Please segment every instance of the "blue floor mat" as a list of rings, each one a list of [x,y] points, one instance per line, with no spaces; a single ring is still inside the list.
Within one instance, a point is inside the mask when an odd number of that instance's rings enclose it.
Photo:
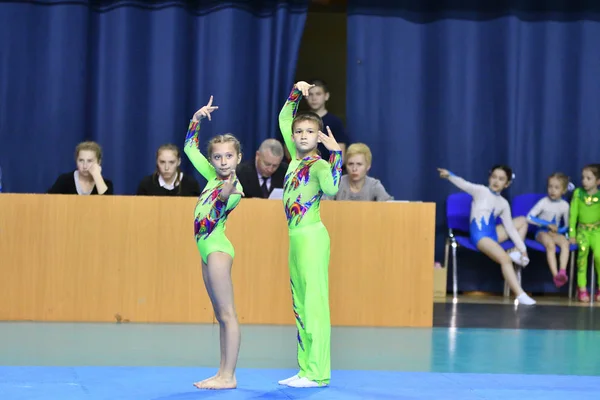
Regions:
[[[141,367],[0,367],[0,392],[4,400],[52,400],[104,399],[109,400],[163,400],[220,399],[411,399],[453,399],[544,400],[563,399],[588,395],[593,397],[600,393],[600,377],[556,375],[528,375],[396,372],[388,371],[357,371],[339,370],[333,371],[331,384],[328,388],[308,389],[297,389],[280,386],[277,381],[295,374],[295,370],[239,369],[237,373],[238,389],[223,391],[206,391],[193,388],[192,383],[215,374],[215,369],[198,368]]]

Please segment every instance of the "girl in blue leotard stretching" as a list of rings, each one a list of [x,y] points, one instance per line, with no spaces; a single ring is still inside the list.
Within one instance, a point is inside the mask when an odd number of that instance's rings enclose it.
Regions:
[[[470,219],[470,239],[477,249],[499,264],[500,264],[504,278],[516,296],[519,304],[532,305],[537,303],[524,292],[519,283],[513,266],[513,262],[525,267],[529,261],[524,241],[528,226],[526,217],[519,217],[513,220],[508,200],[501,196],[501,192],[509,186],[514,178],[511,167],[503,165],[496,165],[490,171],[488,186],[471,183],[457,176],[445,169],[438,169],[441,178],[447,179],[460,189],[470,194],[473,198]],[[507,253],[499,244],[510,238],[514,243],[517,249],[512,249]],[[498,218],[502,218],[502,225],[498,224]]]

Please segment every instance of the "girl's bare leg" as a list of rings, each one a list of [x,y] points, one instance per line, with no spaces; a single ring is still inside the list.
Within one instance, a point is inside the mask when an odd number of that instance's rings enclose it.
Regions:
[[[513,219],[513,223],[518,232],[521,239],[524,240],[527,234],[529,226],[526,217],[518,217]]]
[[[556,245],[560,246],[560,257],[559,255],[560,264],[559,269],[562,271],[566,271],[570,255],[570,244],[567,238],[563,235],[557,234],[553,234],[552,236]]]
[[[236,388],[237,384],[235,376],[235,370],[239,353],[241,338],[240,330],[234,305],[233,288],[231,277],[232,258],[227,253],[215,252],[208,255],[208,265],[203,264],[203,277],[215,314],[220,326],[221,361],[219,371],[214,377],[195,383],[196,387],[203,389],[231,389]]]
[[[220,355],[220,366],[218,371],[215,376],[204,379],[203,381],[197,382],[193,385],[199,387],[206,382],[216,377],[220,377],[221,371],[223,370],[225,361],[225,336],[223,326],[219,323]],[[210,285],[208,280],[207,265],[202,260],[202,275],[206,290],[210,300],[214,305],[214,293]]]
[[[555,242],[553,238],[549,233],[543,232],[539,232],[536,237],[536,240],[545,246],[546,250],[547,259],[548,265],[553,277],[554,277],[558,274],[557,268],[556,251],[556,246]]]
[[[477,248],[484,254],[500,265],[504,278],[513,292],[516,296],[520,303],[528,305],[535,304],[535,301],[526,294],[518,283],[518,279],[514,270],[513,262],[509,256],[499,244],[490,238],[484,237],[477,244]]]
[[[554,279],[556,287],[560,287],[568,282],[568,278],[566,272],[566,270],[570,255],[570,245],[568,239],[564,236],[557,233],[550,233],[549,237],[551,237],[554,244],[560,246],[560,251],[559,258],[560,262],[559,271]]]
[[[513,219],[513,223],[518,233],[522,240],[524,240],[527,234],[528,229],[528,225],[527,221],[525,217],[518,217]],[[502,243],[509,239],[508,235],[503,225],[497,225],[496,230],[498,238],[498,243]]]

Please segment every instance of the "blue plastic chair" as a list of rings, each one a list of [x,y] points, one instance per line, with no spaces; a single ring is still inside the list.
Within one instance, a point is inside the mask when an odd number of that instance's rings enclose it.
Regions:
[[[514,217],[522,216],[526,217],[529,212],[539,200],[546,196],[546,194],[532,193],[517,196],[513,199],[512,206],[512,212]],[[569,289],[568,294],[570,299],[572,298],[573,290],[573,282],[575,266],[575,253],[579,247],[575,244],[571,244],[569,249],[570,253],[569,278]],[[540,243],[533,239],[525,238],[525,245],[529,248],[535,251],[546,253],[545,247]],[[538,228],[535,225],[529,224],[528,235],[533,236]],[[592,278],[591,276],[592,288],[594,282],[593,269],[594,269],[592,265]],[[560,253],[560,247],[556,246],[556,254]],[[564,223],[568,223],[568,221],[564,221]]]
[[[459,246],[472,251],[479,252],[475,245],[471,242],[469,235],[471,206],[472,202],[472,196],[463,192],[450,194],[446,201],[446,214],[448,229],[448,237],[445,244],[445,252],[444,267],[448,269],[449,255],[449,248],[452,247],[453,278],[453,298],[457,299],[457,272],[458,268],[457,257],[457,249]],[[509,240],[501,243],[501,247],[506,250],[514,247],[514,243]],[[505,297],[508,293],[508,288],[505,282],[505,289],[504,291]]]

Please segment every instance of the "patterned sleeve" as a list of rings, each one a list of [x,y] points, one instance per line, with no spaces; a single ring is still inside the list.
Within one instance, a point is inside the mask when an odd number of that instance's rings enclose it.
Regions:
[[[232,194],[229,198],[227,202],[226,210],[229,212],[233,210],[239,203],[242,197],[241,195],[237,194]],[[235,185],[238,191],[243,192],[243,187],[237,178],[236,177],[236,181]]]
[[[297,111],[303,93],[294,86],[285,104],[281,110],[279,116],[279,125],[283,138],[292,160],[296,160],[296,149],[292,139],[292,123]]]
[[[339,189],[339,186],[342,173],[342,151],[332,151],[330,154],[329,164],[321,160],[315,165],[317,168],[317,175],[321,189],[326,196],[332,197],[336,195]]]
[[[207,180],[213,179],[217,176],[214,168],[200,151],[199,148],[199,141],[200,121],[196,122],[191,120],[188,127],[188,131],[185,139],[184,148],[184,152],[192,163],[198,172]]]

